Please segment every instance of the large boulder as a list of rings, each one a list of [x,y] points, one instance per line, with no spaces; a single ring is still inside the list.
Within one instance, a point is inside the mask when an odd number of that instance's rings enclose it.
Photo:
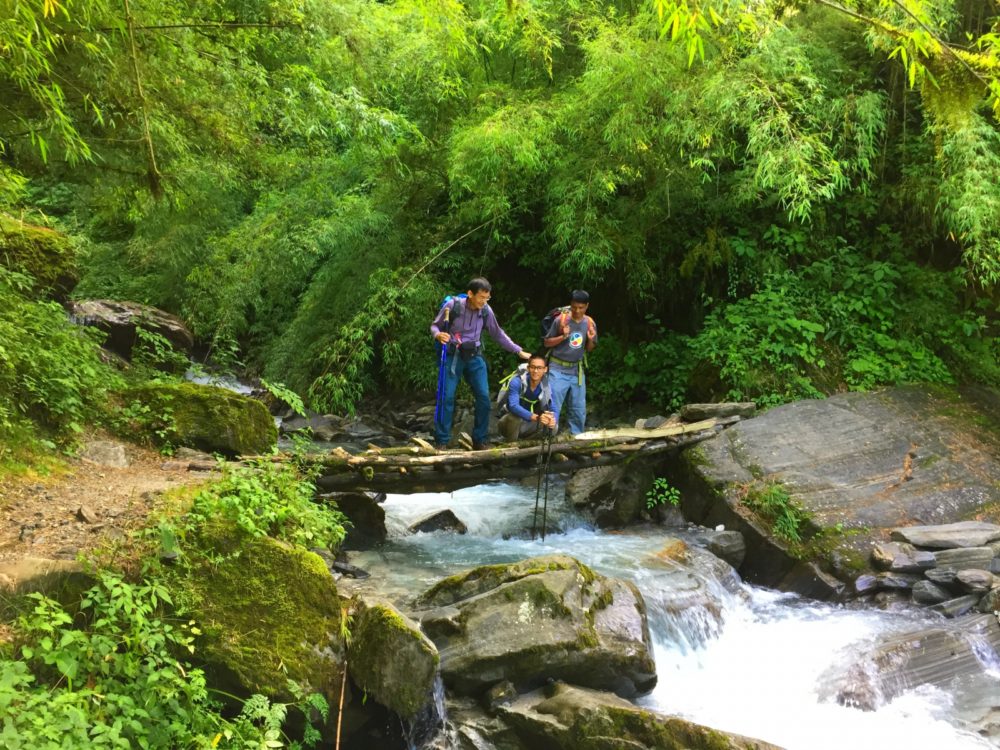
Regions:
[[[842,393],[824,400],[805,400],[781,406],[727,429],[718,436],[683,451],[676,463],[666,469],[680,490],[686,516],[709,527],[720,523],[743,533],[747,548],[741,572],[753,582],[790,589],[814,596],[832,596],[840,590],[835,578],[848,582],[870,569],[870,550],[894,529],[971,520],[996,521],[1000,510],[1000,422],[1000,393],[981,387],[910,386],[873,393]],[[785,491],[803,516],[802,543],[790,544],[779,540],[771,521],[753,512],[745,501],[750,490],[777,484]]]
[[[542,747],[558,750],[780,750],[774,744],[705,727],[680,718],[663,716],[640,708],[613,695],[564,684],[558,683],[546,688],[522,695],[512,702],[497,708],[498,715],[512,726],[528,747]]]
[[[420,630],[418,625],[385,601],[359,599],[355,604],[348,654],[350,674],[357,685],[368,695],[406,721],[411,722],[423,711],[434,711],[434,690],[439,659],[438,651],[433,644]]]
[[[137,327],[161,335],[179,351],[187,353],[193,348],[193,335],[180,318],[154,307],[133,302],[106,300],[78,300],[68,303],[68,310],[72,321],[82,325],[94,326],[108,334],[103,347],[128,360],[132,358],[132,350],[138,340]]]
[[[318,496],[325,502],[335,504],[338,510],[344,514],[349,522],[344,548],[353,550],[366,549],[385,541],[387,537],[387,529],[385,523],[385,512],[381,505],[379,494],[364,492],[345,492],[343,493],[325,493]],[[380,497],[384,501],[384,494]]]
[[[443,580],[419,597],[416,605],[437,608],[422,614],[421,625],[440,650],[442,676],[447,686],[462,694],[478,694],[499,681],[509,680],[520,686],[533,686],[551,678],[569,680],[581,685],[610,690],[627,697],[652,689],[656,680],[645,607],[641,593],[629,582],[601,576],[565,554],[526,559],[517,563],[478,567]]]
[[[196,644],[197,653],[207,664],[206,670],[217,686],[242,697],[257,693],[282,700],[292,700],[288,687],[289,679],[305,688],[307,692],[320,692],[333,706],[338,703],[345,661],[341,630],[341,607],[335,582],[320,556],[267,537],[248,539],[227,527],[206,528],[201,546],[214,551],[213,559],[195,559],[183,581],[192,613],[202,632]]]
[[[137,403],[140,408],[132,410],[139,416],[134,417],[133,434],[144,434],[156,443],[167,439],[176,446],[185,446],[228,455],[249,455],[269,453],[277,442],[277,431],[273,419],[261,402],[222,388],[191,383],[160,383],[153,382],[127,389],[121,394],[126,405]]]
[[[61,300],[72,290],[79,278],[74,249],[68,237],[52,229],[26,223],[0,213],[0,263],[10,269],[30,276],[35,282],[32,292],[36,295],[52,297]]]

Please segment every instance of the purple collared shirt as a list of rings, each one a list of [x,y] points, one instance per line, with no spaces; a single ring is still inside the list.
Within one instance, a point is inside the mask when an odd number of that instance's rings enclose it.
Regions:
[[[503,329],[499,325],[493,312],[488,304],[480,310],[469,310],[467,303],[463,303],[461,314],[457,317],[450,317],[448,333],[462,341],[480,342],[483,328],[504,349],[515,354],[519,353],[522,348],[510,339]],[[456,303],[453,299],[441,308],[430,327],[432,336],[437,336],[441,331],[441,326],[444,322],[444,314],[446,309],[450,311]]]

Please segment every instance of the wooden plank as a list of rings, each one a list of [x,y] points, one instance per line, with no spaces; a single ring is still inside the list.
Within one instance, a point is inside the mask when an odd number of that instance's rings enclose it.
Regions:
[[[621,438],[648,440],[711,429],[716,426],[717,420],[715,418],[687,424],[669,426],[650,430],[638,428],[621,428],[596,430],[580,433],[575,436],[575,440],[603,440]]]

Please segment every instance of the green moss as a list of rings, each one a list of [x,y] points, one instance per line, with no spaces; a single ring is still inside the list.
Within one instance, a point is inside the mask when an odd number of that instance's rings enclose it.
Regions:
[[[149,407],[150,421],[146,424],[139,422],[135,428],[145,429],[153,440],[164,438],[175,444],[231,455],[250,455],[270,452],[276,443],[277,433],[273,418],[261,402],[221,388],[191,383],[149,383],[126,390],[122,395],[126,403],[136,402]]]
[[[603,739],[613,737],[634,741],[640,745],[666,750],[730,750],[745,746],[724,733],[674,717],[664,718],[643,710],[608,706],[600,711],[579,713],[573,725],[571,746],[580,750],[604,750],[607,746]]]
[[[27,274],[35,280],[34,292],[38,295],[50,295],[60,299],[66,296],[75,285],[79,277],[74,250],[68,238],[52,229],[24,223],[0,213],[0,263],[12,270]]]
[[[204,548],[223,557],[210,560],[199,557],[185,573],[181,573],[179,583],[203,634],[197,644],[199,656],[208,662],[208,669],[234,692],[256,692],[288,700],[287,680],[292,680],[335,700],[343,661],[339,641],[341,611],[335,583],[321,557],[266,537],[247,541],[244,536],[221,525],[203,530],[201,537]]]
[[[351,674],[361,687],[380,703],[406,719],[414,717],[427,703],[431,695],[439,661],[439,655],[431,643],[423,637],[415,625],[408,622],[389,606],[375,605],[364,609],[356,618],[350,646],[350,664]]]

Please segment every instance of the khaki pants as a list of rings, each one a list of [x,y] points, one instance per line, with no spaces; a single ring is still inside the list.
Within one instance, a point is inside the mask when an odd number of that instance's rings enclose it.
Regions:
[[[509,411],[497,422],[498,432],[503,438],[505,442],[515,442],[519,439],[533,435],[538,432],[539,424],[538,422],[524,420]]]

